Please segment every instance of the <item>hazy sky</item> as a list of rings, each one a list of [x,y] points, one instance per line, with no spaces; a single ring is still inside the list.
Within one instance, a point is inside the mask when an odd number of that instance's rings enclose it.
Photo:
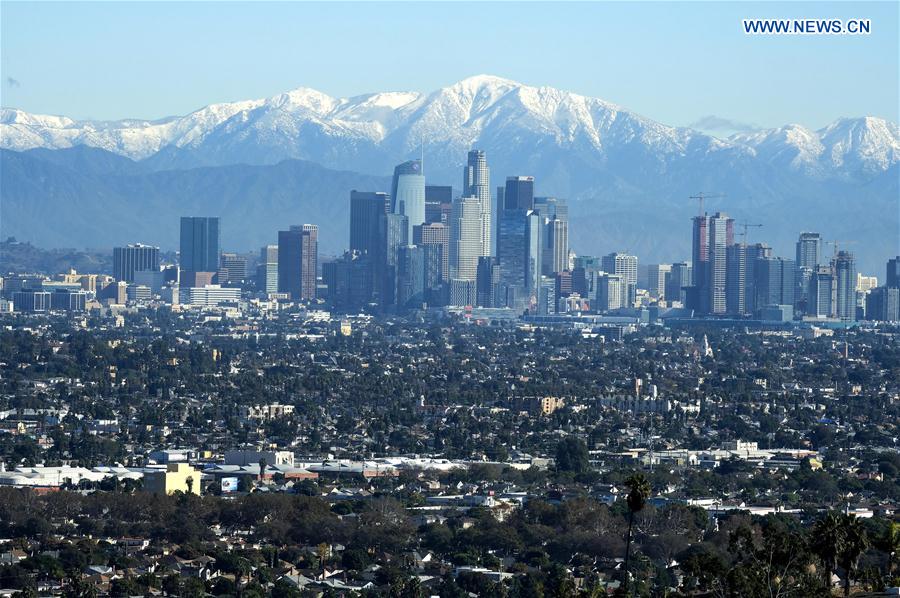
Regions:
[[[336,3],[12,3],[0,3],[2,105],[36,112],[97,119],[150,118],[186,113],[210,103],[264,97],[305,85],[338,97],[387,90],[431,91],[474,74],[489,73],[536,85],[549,85],[612,101],[666,124],[689,125],[705,119],[702,128],[781,125],[791,121],[818,128],[840,116],[876,115],[898,121],[898,54],[898,3],[650,3]],[[742,31],[741,18],[871,18],[871,36],[747,36]]]

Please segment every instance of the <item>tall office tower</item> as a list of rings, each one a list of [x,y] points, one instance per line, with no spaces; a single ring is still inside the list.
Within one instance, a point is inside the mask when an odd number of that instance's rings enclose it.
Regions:
[[[751,302],[747,300],[748,289],[753,286],[748,279],[748,270],[747,247],[742,244],[738,243],[726,247],[726,312],[736,316],[742,316],[748,314],[747,305]]]
[[[795,263],[797,268],[808,268],[815,269],[819,264],[821,260],[821,251],[822,241],[819,233],[811,232],[802,232],[796,244],[796,259]]]
[[[794,302],[795,261],[779,257],[763,257],[755,260],[754,271],[754,284],[755,298],[754,303],[756,310],[771,306],[779,305],[792,306]]]
[[[489,170],[484,152],[480,150],[468,151],[467,164],[464,168],[462,197],[476,197],[481,203],[481,221],[482,231],[480,256],[492,255],[492,219],[493,208],[491,198]]]
[[[260,251],[260,261],[257,270],[257,291],[268,294],[278,292],[278,246],[274,244],[263,246]]]
[[[708,218],[708,262],[706,280],[709,296],[709,314],[725,314],[727,309],[726,297],[727,275],[727,247],[733,244],[733,220],[720,211]]]
[[[317,248],[318,226],[309,224],[291,226],[288,231],[278,231],[278,286],[279,292],[289,293],[293,301],[316,299],[316,274],[318,258]]]
[[[667,300],[666,287],[666,281],[672,270],[672,264],[648,264],[647,285],[647,289],[651,297],[661,300]],[[677,296],[672,300],[678,300]]]
[[[134,282],[134,275],[136,271],[151,271],[158,272],[160,264],[158,247],[140,244],[132,244],[125,247],[114,247],[113,252],[113,264],[114,276],[117,280],[127,282]]]
[[[408,245],[399,248],[398,259],[398,297],[397,304],[402,307],[412,308],[421,307],[425,301],[425,248],[414,245]]]
[[[568,221],[568,208],[566,200],[554,197],[535,197],[533,201],[534,203],[534,210],[545,217],[558,219]]]
[[[855,258],[852,253],[845,251],[839,251],[832,261],[832,270],[834,274],[834,317],[844,321],[856,321],[856,271]]]
[[[772,248],[764,243],[756,243],[745,246],[746,259],[745,262],[746,266],[745,279],[746,290],[744,295],[745,307],[745,313],[752,314],[756,312],[757,307],[756,303],[755,280],[755,267],[757,260],[772,257]]]
[[[425,223],[425,178],[422,160],[410,160],[395,167],[392,183],[391,199],[392,203],[392,213],[405,215],[408,219],[408,238],[412,238],[412,226]]]
[[[557,301],[570,296],[573,292],[573,275],[571,271],[566,270],[558,273],[555,276],[556,293]]]
[[[423,259],[423,266],[424,270],[423,274],[425,301],[430,305],[443,305],[445,302],[445,282],[443,279],[443,255],[446,253],[443,246],[436,244],[423,244],[421,248]]]
[[[425,209],[426,223],[442,223],[448,226],[450,214],[452,207],[452,186],[425,185]]]
[[[221,266],[219,272],[219,279],[220,283],[226,283],[232,285],[242,284],[247,278],[247,257],[243,255],[239,255],[235,253],[222,253],[221,260]]]
[[[503,196],[503,200],[502,209],[519,209],[530,210],[534,208],[534,177],[530,176],[509,176],[506,180],[506,184]]]
[[[891,288],[900,288],[900,256],[888,260],[886,270],[885,286]]]
[[[629,285],[624,274],[618,274],[607,273],[596,276],[596,310],[603,312],[622,308],[627,306],[628,292]]]
[[[461,197],[454,202],[451,216],[450,239],[450,279],[475,281],[477,274],[478,259],[482,254],[482,208],[481,201],[476,197]]]
[[[501,269],[497,257],[493,256],[480,256],[478,262],[476,284],[476,305],[480,307],[502,307],[499,290]]]
[[[301,299],[306,300],[314,300],[317,296],[318,247],[318,226],[313,224],[302,224],[301,272]]]
[[[338,309],[351,311],[358,310],[372,302],[374,285],[372,260],[370,256],[353,252],[346,252],[341,258],[323,264],[323,278],[327,288],[327,297],[331,305]]]
[[[627,254],[618,252],[614,252],[603,257],[601,262],[603,271],[607,273],[621,275],[624,277],[625,289],[625,305],[630,306],[634,303],[636,296],[638,261],[637,256]]]
[[[363,192],[352,190],[350,198],[350,250],[363,254],[367,254],[374,257],[378,255],[380,223],[383,216],[388,212],[390,201],[390,196],[382,192]]]
[[[501,287],[505,305],[512,306],[518,301],[523,302],[525,295],[526,262],[528,253],[527,244],[528,210],[505,209],[500,211],[498,222],[497,249],[497,255],[501,268]]]
[[[819,266],[813,274],[810,280],[809,294],[806,313],[809,315],[817,317],[830,317],[833,312],[833,307],[834,299],[833,295],[834,287],[834,277],[830,267],[826,266]]]
[[[543,249],[544,219],[536,212],[531,210],[526,213],[526,233],[525,286],[530,302],[536,298],[542,279],[541,270],[543,262]]]
[[[381,220],[380,233],[380,241],[381,246],[379,250],[377,274],[375,280],[381,296],[380,301],[383,306],[395,305],[397,295],[397,269],[399,248],[409,244],[408,228],[408,218],[401,214],[390,213],[385,215]]]
[[[569,252],[568,239],[568,222],[559,218],[540,216],[543,223],[543,234],[542,263],[541,267],[542,275],[551,276],[568,269],[568,256]]]
[[[452,203],[452,187],[448,185],[447,186],[439,185],[426,185],[425,190],[425,197],[426,203],[441,204],[448,204]]]
[[[866,297],[865,310],[866,319],[870,320],[894,322],[900,321],[900,288],[883,286],[872,289]]]
[[[668,302],[678,301],[684,305],[686,298],[686,289],[692,285],[692,268],[690,264],[686,262],[672,264],[670,273],[666,276],[665,293],[665,297]]]
[[[806,307],[809,302],[809,297],[811,280],[821,260],[822,239],[819,233],[809,232],[802,232],[796,244],[796,278],[795,291],[798,310],[804,312],[810,311]]]
[[[709,309],[709,296],[707,284],[709,242],[708,235],[709,217],[705,214],[696,216],[692,220],[692,276],[691,289],[686,292],[687,306],[701,313],[707,313]]]
[[[547,315],[557,313],[557,303],[555,277],[542,276],[537,290],[536,299],[536,310],[539,315]]]
[[[595,297],[596,293],[594,286],[594,280],[597,273],[602,271],[602,258],[595,256],[576,256],[574,260],[573,277],[573,291],[579,293],[583,298]]]
[[[446,225],[437,221],[436,223],[427,223],[413,228],[413,244],[419,246],[435,246],[439,248],[440,269],[439,274],[441,280],[445,282],[449,280],[450,268],[450,249],[449,245],[450,239],[450,232],[449,221]]]
[[[196,286],[200,280],[204,282],[218,272],[219,266],[219,240],[220,222],[218,217],[182,217],[180,223],[180,253],[179,257],[182,274],[181,281],[181,286],[186,287]]]

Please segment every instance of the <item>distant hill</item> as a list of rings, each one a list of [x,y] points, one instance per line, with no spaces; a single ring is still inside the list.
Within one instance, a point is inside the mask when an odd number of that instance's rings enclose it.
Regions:
[[[307,162],[292,159],[268,166],[235,165],[168,171],[146,172],[129,160],[98,149],[75,148],[53,152],[16,152],[0,149],[0,174],[3,183],[0,210],[2,235],[28,239],[40,246],[110,247],[124,243],[142,242],[177,249],[180,215],[214,215],[222,217],[222,249],[252,250],[277,240],[277,231],[292,224],[313,223],[320,225],[321,251],[337,253],[349,244],[349,191],[388,188],[388,178],[332,170]]]
[[[49,250],[38,248],[27,242],[20,242],[10,237],[4,241],[0,242],[0,272],[37,273],[51,274],[66,272],[70,267],[81,273],[104,274],[112,274],[112,251],[90,251],[71,249],[55,249]]]

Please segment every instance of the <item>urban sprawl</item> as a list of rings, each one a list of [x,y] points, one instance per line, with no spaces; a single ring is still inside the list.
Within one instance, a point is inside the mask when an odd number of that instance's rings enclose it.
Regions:
[[[848,241],[829,241],[817,232],[800,232],[793,258],[777,257],[766,243],[747,241],[761,226],[703,210],[714,195],[697,194],[699,213],[691,219],[691,260],[640,267],[636,254],[578,255],[569,248],[569,208],[562,198],[536,196],[533,176],[511,176],[492,192],[485,153],[469,151],[458,197],[451,187],[427,185],[421,159],[396,166],[389,190],[350,192],[349,251],[320,262],[316,224],[290,226],[256,254],[222,252],[216,216],[183,216],[177,255],[142,242],[114,248],[109,272],[37,272],[11,268],[2,278],[0,329],[0,595],[484,597],[651,596],[883,596],[900,594],[900,327],[900,256],[888,259],[884,280],[860,274]]]

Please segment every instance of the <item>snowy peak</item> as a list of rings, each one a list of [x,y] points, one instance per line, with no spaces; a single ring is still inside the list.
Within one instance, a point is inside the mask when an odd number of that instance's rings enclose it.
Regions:
[[[523,163],[538,161],[565,163],[575,159],[584,164],[633,163],[662,170],[681,160],[696,166],[710,155],[756,159],[774,167],[821,179],[869,176],[889,169],[900,161],[900,137],[896,123],[873,117],[841,119],[816,132],[797,124],[720,139],[689,129],[666,126],[606,101],[550,87],[536,87],[492,75],[475,75],[428,94],[399,91],[375,93],[340,99],[303,86],[265,99],[212,104],[184,116],[160,120],[78,121],[62,116],[38,115],[7,108],[0,113],[0,147],[22,151],[36,147],[54,149],[83,145],[100,148],[138,160],[164,155],[167,168],[188,164],[272,163],[287,158],[309,159],[330,166],[377,173],[426,142],[448,169],[457,167],[466,149],[478,143],[495,155],[507,152]]]

